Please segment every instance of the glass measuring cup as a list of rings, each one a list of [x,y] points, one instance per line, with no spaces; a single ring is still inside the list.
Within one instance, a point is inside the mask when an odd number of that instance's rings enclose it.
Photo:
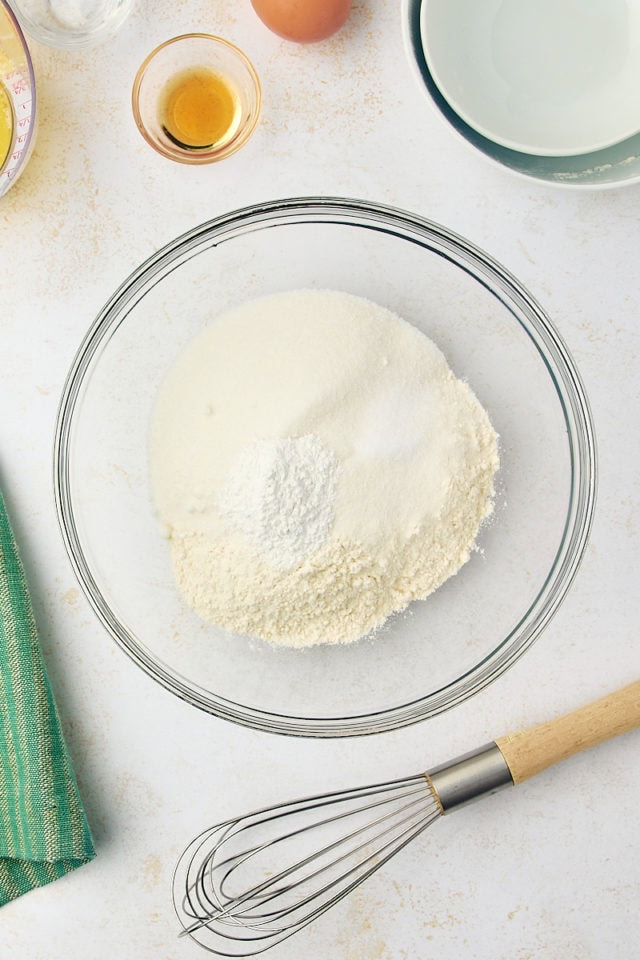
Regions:
[[[36,99],[35,78],[31,59],[23,33],[13,13],[4,0],[0,0],[0,85],[8,103],[10,128],[8,150],[0,152],[0,197],[7,192],[23,171],[30,156],[35,142],[36,122]]]

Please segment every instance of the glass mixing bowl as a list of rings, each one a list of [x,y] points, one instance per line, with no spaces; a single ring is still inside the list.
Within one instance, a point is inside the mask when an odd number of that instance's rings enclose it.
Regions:
[[[538,637],[566,594],[584,552],[594,508],[596,473],[594,428],[577,368],[549,318],[518,281],[482,251],[446,229],[410,213],[356,200],[305,197],[262,204],[223,215],[179,237],[142,264],[113,295],[92,325],[73,362],[61,400],[55,439],[55,488],[62,533],[78,579],[108,632],[143,670],[184,700],[216,715],[266,731],[324,737],[371,733],[394,729],[441,712],[477,692],[505,671]],[[385,306],[417,326],[440,346],[456,374],[471,384],[502,440],[495,513],[481,531],[477,551],[462,569],[431,596],[390,619],[379,633],[349,645],[321,645],[304,649],[276,647],[205,624],[182,603],[173,582],[169,552],[151,502],[148,471],[148,431],[157,390],[178,354],[218,313],[247,299],[298,288],[330,288],[360,295]]]

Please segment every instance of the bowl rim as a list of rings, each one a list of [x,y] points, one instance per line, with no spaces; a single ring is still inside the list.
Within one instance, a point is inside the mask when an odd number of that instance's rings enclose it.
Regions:
[[[419,27],[421,0],[401,0],[400,10],[403,41],[410,69],[424,96],[441,123],[463,144],[495,169],[502,170],[519,179],[547,186],[552,189],[575,191],[601,191],[626,188],[640,182],[640,171],[630,176],[612,180],[581,180],[559,176],[555,178],[540,175],[513,165],[512,161],[525,157],[549,161],[568,161],[576,157],[541,157],[510,149],[486,137],[468,124],[455,111],[441,93],[430,73],[422,48]],[[596,153],[580,155],[580,159],[591,161],[595,169],[601,166],[623,165],[629,161],[629,157],[612,162],[608,156],[608,152],[628,143],[634,143],[635,159],[640,159],[640,133]],[[431,80],[433,90],[425,79],[425,71]],[[504,161],[499,158],[497,151],[504,156]]]
[[[90,326],[77,351],[64,385],[56,419],[53,455],[53,483],[57,515],[62,537],[74,572],[95,613],[113,639],[153,679],[185,701],[209,713],[261,731],[299,736],[324,738],[372,734],[394,730],[442,713],[484,688],[517,661],[542,632],[562,602],[578,570],[587,543],[593,519],[597,481],[597,465],[595,431],[589,404],[579,373],[565,343],[542,307],[513,275],[483,250],[450,230],[419,215],[394,207],[368,201],[336,197],[295,197],[246,206],[211,219],[177,237],[145,260],[114,292]],[[294,716],[257,709],[206,691],[160,662],[117,620],[103,596],[85,555],[75,523],[71,485],[72,442],[75,410],[93,366],[99,359],[102,346],[150,287],[201,251],[250,232],[288,224],[317,223],[364,227],[418,243],[461,268],[492,293],[508,309],[535,345],[556,389],[566,423],[570,457],[571,479],[568,510],[558,552],[539,592],[507,636],[493,650],[465,673],[424,697],[391,708],[343,717]]]
[[[38,110],[37,103],[38,99],[34,66],[26,38],[24,32],[16,15],[7,0],[0,0],[0,15],[5,15],[9,23],[21,45],[24,52],[28,72],[31,98],[30,119],[26,140],[22,149],[20,159],[8,186],[0,191],[0,197],[5,194],[17,180],[26,166],[31,154],[35,139]],[[7,162],[14,146],[14,138],[6,158],[0,164],[0,176],[5,170]]]

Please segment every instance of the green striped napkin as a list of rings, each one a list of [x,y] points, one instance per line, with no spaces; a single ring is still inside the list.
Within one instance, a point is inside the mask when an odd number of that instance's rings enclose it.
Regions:
[[[49,883],[90,860],[94,855],[93,843],[81,802],[43,660],[22,565],[0,492],[0,906],[33,889]]]

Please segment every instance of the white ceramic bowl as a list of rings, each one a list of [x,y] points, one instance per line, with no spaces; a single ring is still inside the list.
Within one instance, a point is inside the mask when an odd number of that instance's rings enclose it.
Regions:
[[[459,116],[481,134],[508,148],[544,156],[565,156],[601,150],[640,132],[640,0],[444,0],[421,0],[421,37],[427,65],[440,91]]]
[[[459,116],[443,96],[430,72],[423,51],[420,26],[421,0],[402,0],[401,15],[403,35],[409,63],[420,86],[432,108],[463,141],[492,163],[519,176],[564,188],[582,190],[606,189],[640,183],[640,133],[605,149],[591,153],[560,157],[542,156],[509,149],[482,135]]]

